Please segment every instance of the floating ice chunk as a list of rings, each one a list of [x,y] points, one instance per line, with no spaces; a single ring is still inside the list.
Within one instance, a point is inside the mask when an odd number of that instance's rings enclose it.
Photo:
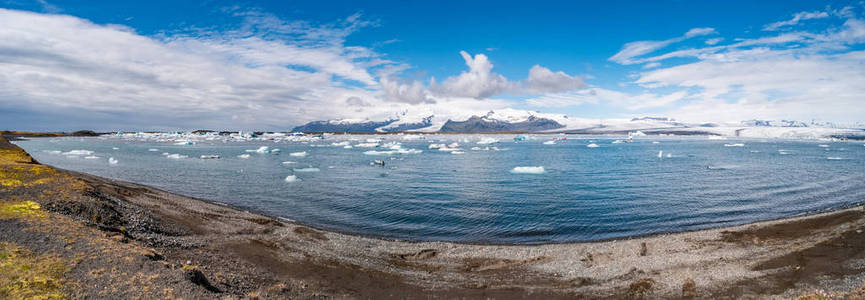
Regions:
[[[448,147],[444,144],[429,144],[428,148],[431,149],[436,149],[444,148]]]
[[[657,156],[658,158],[662,158],[663,156],[663,151],[661,151],[663,150],[659,151]]]
[[[346,146],[350,145],[350,142],[348,141],[345,141],[341,142],[334,142],[330,144],[333,146]]]
[[[296,152],[290,153],[290,156],[297,157],[303,157],[307,156],[307,152],[305,151],[301,151],[303,152]]]
[[[823,148],[827,148],[830,146],[826,144],[821,144],[817,146]]]
[[[395,151],[381,151],[369,150],[371,151],[367,151],[363,152],[363,154],[368,155],[391,155],[395,153]]]
[[[147,150],[150,152],[157,152],[160,150],[155,148],[151,148]]]
[[[724,144],[725,147],[743,147],[746,145],[742,143],[734,143],[732,144]]]
[[[100,159],[98,158],[100,157],[91,155],[89,156],[83,157],[86,159],[91,159],[89,160],[96,159]]]
[[[554,145],[556,144],[555,141],[554,141],[550,140],[552,141],[546,141],[542,143],[545,145]]]
[[[347,145],[342,148],[347,149],[351,149],[354,147],[350,145]]]
[[[45,150],[43,151],[50,154],[54,154],[57,155],[62,154],[62,151],[56,150]]]
[[[296,168],[292,170],[295,172],[318,172],[321,170],[318,168],[313,167],[310,167],[306,168]]]
[[[200,158],[203,159],[220,159],[220,156],[218,155],[201,155]]]
[[[592,144],[588,144],[587,147],[590,148],[597,148],[600,146],[594,143],[590,143]]]
[[[178,154],[170,154],[166,156],[166,158],[175,159],[179,159],[186,158],[189,156]]]
[[[623,140],[615,140],[611,143],[613,144],[617,144],[626,142]]]
[[[478,151],[483,150],[479,147],[472,147],[471,150],[476,151]]]
[[[516,141],[525,141],[529,139],[529,137],[524,135],[519,135],[521,136],[517,136],[513,138],[515,142]]]
[[[301,181],[296,175],[289,175],[283,180],[288,183],[289,183]]]
[[[248,154],[240,154],[242,155],[238,155],[237,157],[243,159],[247,159],[251,156]]]
[[[500,141],[497,139],[489,137],[485,137],[478,141],[477,144],[483,145],[494,144],[492,143],[497,143]]]
[[[61,153],[68,156],[89,156],[93,154],[95,152],[88,150],[72,150],[67,152]]]
[[[520,166],[512,169],[510,172],[514,174],[541,174],[545,173],[545,170],[543,166]]]
[[[257,153],[268,153],[270,152],[269,147],[265,146],[262,146],[257,149],[251,150],[245,150],[246,152]]]
[[[839,157],[828,157],[825,159],[830,160],[845,160],[845,158]]]
[[[750,153],[760,153],[760,151],[758,150],[751,150]]]
[[[460,154],[464,154],[466,152],[460,151],[452,151],[451,154],[458,154],[456,155]]]
[[[780,149],[779,151],[778,149],[778,153],[781,155],[788,155],[791,153],[787,150]]]
[[[382,160],[375,160],[372,162],[370,162],[370,166],[376,166],[374,165],[383,166],[381,167],[385,166],[385,162]]]
[[[422,150],[412,149],[395,149],[397,150],[384,151],[380,151],[372,150],[363,152],[363,154],[368,155],[384,155],[405,154],[417,154],[422,153]]]
[[[355,147],[368,148],[378,147],[380,145],[377,143],[358,143],[360,144],[356,144]]]
[[[196,143],[192,141],[179,141],[173,144],[176,145],[193,145]]]
[[[117,147],[112,147],[112,150],[119,150],[119,148]]]
[[[279,155],[277,154],[281,153],[281,150],[277,148],[273,149],[269,152],[272,154]]]
[[[454,142],[455,143],[452,143],[446,146],[449,148],[458,148],[460,145],[458,143]]]
[[[708,139],[711,140],[726,140],[726,137],[720,136],[709,136]]]
[[[644,132],[640,131],[635,131],[637,132],[629,133],[629,136],[646,136],[646,134]]]
[[[285,161],[280,164],[286,165],[295,164],[297,163],[293,161],[292,161]]]
[[[658,141],[653,141],[652,144],[660,144],[660,142]]]
[[[383,139],[370,138],[365,140],[367,141],[365,142],[370,143],[376,143],[376,144],[381,142],[382,140]]]
[[[108,162],[109,164],[114,165],[118,164],[118,160],[112,157],[109,157]]]

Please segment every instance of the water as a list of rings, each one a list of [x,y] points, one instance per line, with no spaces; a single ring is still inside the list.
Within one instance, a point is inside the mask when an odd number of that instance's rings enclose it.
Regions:
[[[428,136],[426,140],[403,140],[403,136],[383,136],[329,136],[320,141],[264,141],[200,140],[194,145],[174,145],[174,141],[118,137],[37,139],[16,142],[44,164],[157,187],[173,192],[239,206],[331,230],[400,239],[524,244],[599,240],[740,224],[803,214],[862,203],[865,196],[865,148],[861,143],[770,140],[710,140],[705,137],[645,137],[630,143],[613,143],[616,137],[570,136],[554,145],[542,144],[558,136],[535,135],[527,141],[515,142],[512,135],[493,136],[502,142],[480,146],[474,142],[491,136],[453,135]],[[351,146],[366,142],[369,137],[402,143],[402,148],[424,150],[420,154],[364,155],[365,150],[386,151],[390,149],[330,146],[347,140]],[[427,148],[430,143],[459,143],[464,155]],[[98,159],[84,159],[50,151],[91,150]],[[511,173],[516,166],[544,166],[544,174]],[[278,154],[245,152],[263,146],[282,150]],[[162,152],[189,156],[178,159],[167,158]],[[220,155],[222,159],[199,159],[200,155]],[[385,167],[369,165],[374,160],[384,160]],[[306,157],[290,156],[291,152],[308,152]],[[501,151],[469,149],[495,146]],[[288,175],[295,175],[298,181],[285,182]],[[118,163],[109,165],[108,158],[113,156]],[[248,153],[248,160],[236,157]],[[598,148],[586,147],[593,142]],[[740,143],[745,146],[725,146]]]

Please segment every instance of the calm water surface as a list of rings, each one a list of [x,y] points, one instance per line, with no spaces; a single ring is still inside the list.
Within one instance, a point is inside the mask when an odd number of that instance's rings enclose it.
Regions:
[[[612,143],[621,137],[567,136],[568,140],[549,145],[543,143],[563,135],[533,135],[529,140],[516,142],[512,136],[437,135],[421,140],[406,140],[404,136],[358,136],[329,136],[319,141],[248,141],[200,140],[192,145],[120,137],[36,139],[16,142],[44,164],[152,186],[174,192],[256,210],[325,229],[399,239],[522,244],[597,240],[732,225],[816,212],[865,202],[865,148],[862,143],[771,140],[711,140],[704,137],[648,137],[635,139],[634,143]],[[429,148],[430,143],[458,143],[463,155]],[[401,143],[402,149],[418,149],[422,153],[385,153],[388,142]],[[515,174],[510,171],[519,166],[545,167],[542,174]],[[371,138],[382,139],[377,148],[357,147]],[[264,146],[281,149],[278,153],[246,152]],[[493,137],[501,141],[493,144],[476,144],[480,139]],[[89,150],[95,158],[68,151]],[[384,160],[385,167],[369,165],[372,160]],[[201,155],[220,155],[222,159],[199,159]],[[288,175],[295,175],[298,181],[285,182]],[[291,156],[292,152],[306,152],[307,156]],[[179,154],[189,157],[171,158],[165,154]],[[117,160],[117,164],[108,163],[109,156]]]

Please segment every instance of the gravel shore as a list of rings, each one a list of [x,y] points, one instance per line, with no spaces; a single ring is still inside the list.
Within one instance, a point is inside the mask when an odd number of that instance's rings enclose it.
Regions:
[[[815,293],[818,289],[852,298],[861,298],[865,264],[865,209],[857,207],[814,215],[740,226],[601,242],[519,246],[394,241],[323,231],[287,221],[131,183],[127,183],[40,165],[22,150],[0,137],[0,242],[0,254],[11,251],[25,254],[0,256],[0,260],[29,257],[53,257],[62,263],[52,291],[69,297],[148,298],[314,298],[323,297],[376,299],[391,298],[713,298],[794,298]],[[0,298],[22,295],[27,291],[4,289],[4,285],[21,286],[0,277]]]

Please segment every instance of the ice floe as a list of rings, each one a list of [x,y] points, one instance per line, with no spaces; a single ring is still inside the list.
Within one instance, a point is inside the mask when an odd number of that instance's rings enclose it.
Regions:
[[[101,157],[91,155],[89,156],[84,157],[84,159],[88,159],[91,160],[95,159],[99,159]]]
[[[350,145],[350,142],[348,141],[344,141],[342,142],[335,142],[331,143],[331,146],[338,146],[336,147],[342,146],[346,146]]]
[[[826,144],[821,144],[817,146],[823,148],[827,148],[830,146]]]
[[[594,143],[591,143],[586,146],[589,148],[597,148],[600,146]]]
[[[500,140],[490,137],[486,137],[481,139],[475,144],[486,145],[496,143],[500,142],[498,141]]]
[[[318,172],[321,170],[318,168],[313,167],[310,167],[306,168],[296,168],[292,170],[295,172]]]
[[[220,159],[220,156],[218,155],[202,155],[201,154],[200,159]]]
[[[251,156],[248,154],[240,154],[242,155],[238,155],[237,157],[243,159],[247,159]]]
[[[89,156],[93,154],[94,152],[95,151],[85,150],[72,150],[70,151],[61,153],[64,155],[71,156]]]
[[[546,172],[543,166],[519,166],[514,168],[510,171],[510,172],[514,174],[542,174]]]
[[[151,148],[147,150],[150,152],[159,152],[160,150],[155,148]]]
[[[845,160],[845,158],[839,157],[828,157],[825,159],[830,160]]]
[[[288,183],[289,183],[301,181],[296,175],[289,175],[283,180]]]
[[[550,141],[546,141],[542,143],[545,145],[555,145],[556,143],[555,141],[551,140]]]
[[[296,164],[296,162],[292,161],[285,161],[280,164],[287,165],[292,164]]]
[[[245,150],[246,152],[255,153],[269,153],[270,151],[269,147],[265,146],[262,146],[257,149]]]
[[[377,143],[361,143],[354,145],[354,147],[367,148],[372,148],[377,147],[380,145]]]
[[[725,147],[743,147],[746,145],[742,143],[733,143],[731,144],[724,144]]]
[[[166,156],[166,158],[175,159],[181,159],[186,158],[189,156],[178,154],[170,154]]]
[[[108,162],[109,164],[114,165],[118,164],[118,160],[113,157],[109,157]]]
[[[305,151],[301,151],[303,152],[294,152],[289,154],[290,156],[295,157],[304,157],[308,155],[309,154]]]

